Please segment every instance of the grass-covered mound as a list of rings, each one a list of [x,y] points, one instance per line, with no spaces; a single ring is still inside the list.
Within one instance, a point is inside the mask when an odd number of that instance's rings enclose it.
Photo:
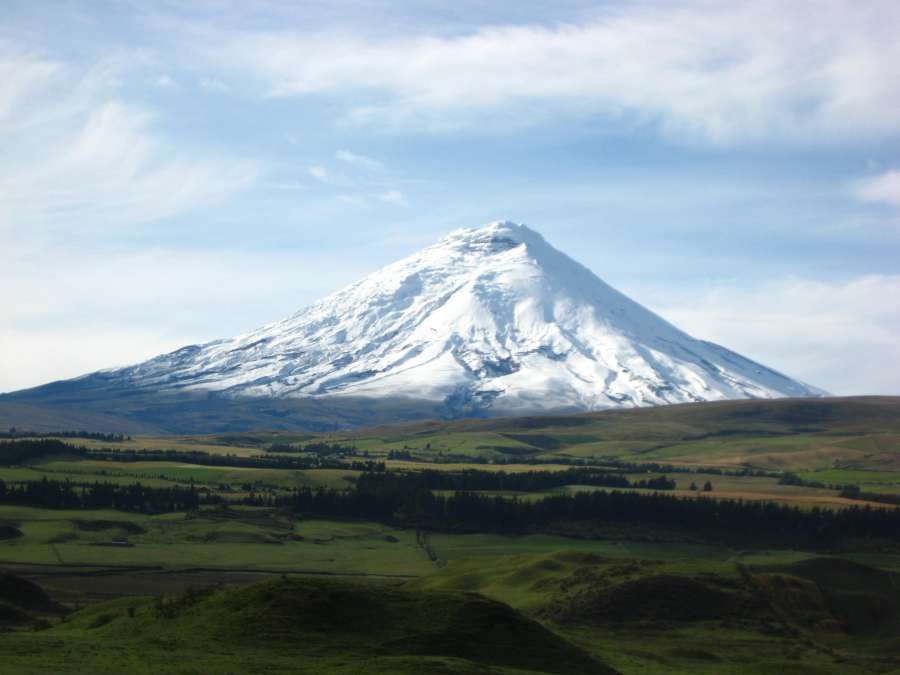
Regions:
[[[734,584],[672,574],[655,574],[626,580],[620,583],[587,587],[578,593],[570,595],[547,608],[546,615],[562,621],[599,623],[612,622],[676,622],[721,620],[739,616],[749,616],[759,607],[754,598]]]
[[[847,633],[854,636],[862,635],[900,639],[900,574],[843,559],[813,558],[782,567],[770,568],[756,575],[755,579],[764,587],[776,609],[795,618],[798,622],[821,629]]]
[[[63,613],[64,608],[53,600],[37,585],[23,578],[10,574],[0,573],[0,627],[7,628],[41,625],[43,616]]]
[[[418,588],[472,590],[511,604],[586,647],[605,661],[626,673],[730,673],[789,672],[799,674],[893,672],[900,666],[900,574],[841,559],[823,557],[759,566],[743,566],[734,559],[683,558],[667,560],[609,558],[573,551],[539,555],[529,554],[451,561],[444,570],[410,584]]]
[[[475,672],[606,673],[614,672],[559,636],[504,604],[474,594],[455,592],[430,592],[318,579],[296,578],[269,581],[238,589],[223,589],[168,598],[125,599],[103,604],[78,613],[55,629],[16,637],[10,653],[29,651],[23,639],[32,639],[32,649],[43,640],[54,643],[52,658],[46,660],[46,672],[236,672],[471,673]],[[11,672],[40,672],[34,660],[11,659]],[[0,640],[0,649],[11,647]]]
[[[763,607],[731,564],[708,561],[702,567],[676,562],[606,558],[574,551],[539,556],[527,555],[492,559],[488,565],[467,561],[449,567],[445,572],[418,581],[417,586],[475,590],[526,609],[542,619],[563,624],[600,625],[610,623],[635,622],[641,623],[709,621],[752,616]]]
[[[29,610],[44,612],[58,612],[63,608],[48,596],[41,587],[26,579],[10,574],[0,573],[0,601]]]

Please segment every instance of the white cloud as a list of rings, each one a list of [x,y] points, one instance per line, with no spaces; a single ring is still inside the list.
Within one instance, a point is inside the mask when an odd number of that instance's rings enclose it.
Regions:
[[[334,179],[330,171],[324,167],[319,165],[309,166],[307,170],[308,174],[317,180],[324,183],[332,183]]]
[[[334,197],[340,203],[351,205],[361,205],[368,201],[375,200],[399,206],[404,206],[408,204],[406,196],[400,191],[395,189],[387,189],[383,181],[374,179],[370,176],[362,175],[349,176],[337,172],[325,166],[318,164],[307,167],[307,173],[321,183],[333,189],[342,191]],[[336,159],[356,167],[370,171],[383,168],[383,165],[372,159],[343,150],[339,150],[335,155]],[[373,190],[384,190],[377,192],[370,192]]]
[[[369,157],[351,152],[346,150],[338,150],[335,154],[335,158],[356,168],[368,171],[379,171],[384,169],[384,165],[380,162]]]
[[[836,394],[900,394],[900,303],[900,275],[873,275],[842,281],[817,281],[791,278],[750,286],[726,282],[713,283],[692,293],[667,287],[635,293],[633,297],[647,303],[680,328],[699,338],[711,340],[776,369]]]
[[[375,196],[380,200],[387,203],[399,206],[407,206],[408,204],[407,200],[404,194],[398,190],[390,190]]]
[[[281,97],[331,94],[351,100],[344,119],[352,122],[451,128],[478,122],[487,114],[526,123],[549,111],[596,116],[630,125],[652,123],[677,140],[723,144],[775,140],[830,143],[900,134],[900,70],[894,65],[900,61],[900,4],[887,0],[860,3],[854,0],[732,3],[696,0],[686,3],[640,2],[601,12],[593,22],[582,24],[488,26],[463,35],[382,37],[281,31],[199,32],[198,48],[213,67],[246,73],[261,83],[268,95]]]
[[[6,124],[20,101],[34,95],[35,92],[44,89],[59,75],[62,68],[61,64],[46,60],[29,53],[16,52],[11,45],[0,42],[0,80],[4,83],[0,90],[0,122]]]
[[[900,208],[900,170],[890,170],[882,174],[859,182],[856,186],[854,192],[855,196],[863,202],[884,204]]]
[[[174,89],[179,87],[179,83],[168,74],[162,74],[153,79],[153,84],[157,87],[163,89]]]
[[[230,87],[221,80],[214,78],[203,78],[199,80],[198,85],[200,88],[210,92],[225,93],[231,91]]]
[[[9,77],[0,98],[0,197],[0,244],[9,247],[37,241],[46,243],[62,236],[83,237],[92,232],[118,230],[165,218],[221,199],[253,182],[259,170],[257,163],[199,149],[176,146],[155,130],[156,113],[147,107],[122,100],[117,82],[134,65],[125,58],[112,58],[81,68],[40,58],[5,44],[0,51],[0,75]]]

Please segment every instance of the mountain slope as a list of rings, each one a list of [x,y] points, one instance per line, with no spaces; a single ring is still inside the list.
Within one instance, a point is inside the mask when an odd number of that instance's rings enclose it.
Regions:
[[[526,227],[498,221],[480,228],[455,231],[438,243],[381,270],[286,319],[240,337],[190,346],[131,367],[97,373],[65,383],[67,389],[85,387],[134,392],[213,392],[223,397],[308,398],[372,398],[405,397],[439,403],[451,415],[557,410],[589,410],[711,400],[823,395],[822,391],[796,381],[715,344],[693,338],[609,286]]]

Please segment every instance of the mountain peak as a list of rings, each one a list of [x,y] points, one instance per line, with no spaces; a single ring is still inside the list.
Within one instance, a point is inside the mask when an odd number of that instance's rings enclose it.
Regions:
[[[478,227],[470,228],[460,228],[453,231],[441,240],[444,241],[481,239],[488,237],[494,237],[507,238],[522,243],[529,239],[537,238],[542,240],[540,234],[524,225],[506,220],[499,220],[490,222]]]
[[[191,346],[128,368],[103,372],[101,378],[119,391],[130,388],[166,392],[176,390],[214,391],[226,396],[411,398],[440,403],[448,416],[508,412],[582,410],[736,398],[821,395],[819,391],[714,344],[695,339],[601,281],[593,273],[547,243],[541,235],[526,226],[498,220],[477,228],[455,230],[436,243],[371,275],[281,321],[240,337]]]
[[[546,242],[540,234],[524,225],[510,221],[498,220],[486,224],[476,228],[461,228],[453,231],[438,242],[435,246],[442,247],[452,247],[471,252],[493,253],[500,252],[525,244],[526,246],[538,244],[546,246]]]

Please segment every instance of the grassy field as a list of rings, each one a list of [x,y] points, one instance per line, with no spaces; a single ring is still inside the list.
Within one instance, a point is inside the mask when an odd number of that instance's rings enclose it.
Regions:
[[[60,672],[135,673],[183,672],[316,673],[526,673],[613,673],[601,661],[513,609],[490,599],[452,591],[414,591],[319,580],[279,579],[239,589],[179,596],[163,604],[139,598],[107,603],[76,614],[66,622],[41,633],[0,635],[6,673]]]
[[[890,621],[900,606],[887,589],[900,589],[900,554],[862,552],[841,556],[869,568],[813,568],[811,564],[836,558],[789,550],[741,550],[720,546],[632,538],[584,539],[549,535],[429,534],[424,546],[415,533],[368,522],[294,518],[283,512],[261,508],[228,508],[151,516],[113,511],[61,511],[2,506],[0,523],[18,527],[22,537],[0,542],[0,569],[40,583],[54,600],[85,609],[50,630],[0,634],[5,672],[262,672],[525,672],[508,650],[484,664],[458,635],[443,641],[421,637],[460,629],[464,616],[474,627],[496,622],[498,613],[530,632],[553,653],[595,660],[584,672],[601,672],[605,662],[621,673],[888,673],[895,667],[889,652],[900,635]],[[297,605],[267,604],[249,612],[247,621],[265,640],[252,646],[223,637],[236,628],[220,623],[242,603],[227,595],[166,620],[154,615],[155,600],[125,597],[161,594],[169,598],[225,582],[240,587],[266,576],[305,597]],[[318,632],[297,619],[309,610],[310,593],[316,600],[316,616],[332,617],[377,606],[381,623],[393,621],[386,633]],[[848,624],[873,602],[888,623],[863,631]],[[532,651],[529,672],[579,672]],[[367,585],[346,590],[314,582],[278,581],[284,574],[293,579],[348,578]],[[472,606],[473,592],[509,606]],[[484,647],[488,633],[482,628],[464,638]],[[112,538],[127,537],[131,546],[107,546]],[[834,605],[864,597],[861,605]],[[404,587],[399,591],[378,591],[386,585]],[[428,644],[411,654],[409,644]],[[336,604],[320,605],[332,593]]]
[[[2,673],[234,672],[443,673],[609,672],[604,663],[623,674],[900,673],[900,551],[884,542],[866,541],[831,555],[811,551],[728,547],[687,532],[621,524],[546,529],[557,534],[423,533],[374,522],[300,517],[272,508],[242,506],[234,502],[189,513],[144,514],[109,510],[56,510],[0,505],[0,571],[39,585],[49,596],[42,609],[28,608],[2,593],[25,586],[0,578],[0,630]],[[253,458],[274,444],[334,443],[357,448],[352,460],[383,459],[389,471],[565,471],[574,460],[639,481],[663,475],[651,462],[674,465],[675,495],[694,499],[690,484],[713,486],[700,496],[837,508],[864,503],[839,497],[838,485],[855,484],[867,493],[900,494],[900,400],[873,398],[798,402],[740,402],[558,417],[423,423],[353,432],[262,432],[192,436],[142,436],[120,443],[66,439],[93,448],[196,451]],[[360,472],[349,469],[282,469],[211,466],[171,461],[117,462],[62,454],[0,469],[0,480],[10,483],[48,479],[166,487],[194,483],[230,500],[246,496],[248,487],[283,493],[296,487],[348,488]],[[540,492],[503,494],[523,499],[599,488],[574,484]],[[781,484],[784,471],[829,487]],[[412,460],[387,459],[390,451],[410,452]],[[734,475],[738,469],[765,470],[765,475]],[[172,608],[168,614],[159,608],[161,595]]]
[[[0,564],[27,564],[93,566],[153,566],[163,568],[189,568],[232,569],[391,576],[418,575],[429,569],[428,557],[416,543],[414,533],[399,531],[375,523],[316,520],[299,521],[269,509],[240,508],[202,511],[199,517],[182,513],[149,516],[111,511],[61,511],[0,506],[0,522],[12,524],[21,531],[23,537],[0,542]],[[130,546],[111,546],[110,541],[127,537]]]
[[[896,651],[900,621],[900,575],[836,559],[776,552],[744,558],[726,557],[719,551],[666,551],[661,546],[632,551],[632,555],[610,555],[602,549],[550,548],[545,552],[525,552],[451,560],[443,570],[412,583],[415,588],[474,591],[523,610],[624,673],[854,673],[891,672],[900,666]],[[876,605],[882,613],[870,614]]]
[[[839,414],[828,407],[796,410],[792,402],[742,402],[570,416],[565,418],[535,418],[428,423],[350,433],[320,434],[278,432],[161,437],[138,437],[118,443],[85,439],[87,447],[142,451],[170,449],[249,457],[261,455],[274,443],[302,446],[311,442],[328,442],[356,448],[355,461],[381,460],[393,471],[414,471],[426,468],[448,471],[566,471],[574,459],[605,470],[621,470],[609,462],[627,462],[632,465],[669,464],[680,471],[667,473],[676,483],[676,496],[694,497],[688,486],[712,483],[715,498],[772,501],[808,508],[839,508],[866,503],[840,497],[841,485],[857,485],[866,493],[900,494],[900,434],[891,432],[900,426],[900,406],[895,399],[852,399],[838,407]],[[0,467],[0,481],[19,482],[44,478],[82,482],[107,481],[123,484],[139,481],[151,487],[186,485],[190,480],[231,500],[245,496],[250,489],[283,491],[301,487],[347,489],[360,472],[352,469],[287,469],[210,466],[171,461],[118,462],[69,456],[44,458],[26,466]],[[781,484],[779,476],[788,471],[821,486]],[[658,477],[662,471],[625,472],[630,480]],[[411,453],[413,460],[386,459],[391,450]],[[564,492],[595,489],[575,484],[558,488]],[[738,470],[766,471],[769,475],[735,475]],[[519,498],[538,499],[549,493],[533,493]],[[82,445],[82,439],[67,439],[70,444]],[[862,433],[862,424],[873,426],[868,433]]]
[[[787,399],[764,401],[730,401],[599,412],[578,415],[423,422],[370,429],[325,433],[278,431],[185,435],[137,436],[120,443],[78,439],[76,443],[90,448],[109,447],[136,450],[159,449],[194,450],[243,456],[255,454],[273,443],[302,445],[316,440],[352,444],[359,450],[381,455],[391,450],[406,450],[438,460],[443,455],[491,459],[514,459],[518,457],[567,457],[636,459],[725,466],[750,465],[765,468],[808,470],[831,468],[835,459],[848,468],[900,468],[900,399],[892,396],[818,399]]]
[[[900,465],[900,399],[885,396],[849,399],[745,401],[679,405],[554,417],[535,417],[424,423],[326,435],[322,437],[352,444],[373,451],[410,449],[421,455],[459,454],[489,458],[507,457],[577,457],[595,459],[617,458],[632,461],[663,461],[687,465],[744,466],[791,470],[812,470],[832,467],[835,460],[859,468],[887,468]]]
[[[138,482],[151,487],[163,487],[177,485],[186,485],[190,482],[215,488],[223,485],[238,491],[246,484],[256,488],[291,489],[300,487],[346,489],[361,472],[349,469],[320,469],[302,470],[237,467],[219,467],[167,461],[150,461],[120,462],[96,459],[66,458],[51,458],[34,462],[26,466],[0,467],[0,479],[9,482],[20,482],[40,480],[68,480],[78,483],[108,482],[125,485]]]
[[[539,467],[550,471],[565,468],[566,464],[552,464],[554,459],[601,464],[615,462],[671,464],[680,467],[765,470],[776,473],[790,471],[819,482],[836,484],[853,483],[893,493],[900,491],[900,399],[888,397],[842,399],[743,401],[680,405],[564,416],[427,422],[347,432],[317,433],[283,431],[211,434],[196,436],[139,436],[117,443],[87,439],[62,439],[92,449],[197,451],[246,457],[261,455],[272,443],[302,446],[317,441],[355,447],[358,456],[386,461],[390,469],[418,468],[424,463],[437,469],[534,470],[534,461],[550,462]],[[315,484],[340,487],[342,476],[285,472],[271,473],[263,469],[235,470],[164,463],[101,466],[61,461],[33,467],[37,470],[58,471],[65,475],[105,471],[110,475],[133,474],[157,480],[235,483],[251,477],[280,486]],[[764,481],[748,480],[739,485],[724,485],[730,479],[718,478],[723,491],[756,493]],[[385,460],[391,451],[410,452],[416,461]],[[767,494],[791,493],[769,480]],[[708,477],[680,475],[678,481],[705,481]]]
[[[191,481],[216,491],[222,488],[221,496],[231,500],[246,496],[248,486],[255,490],[266,489],[281,491],[305,487],[342,490],[350,487],[361,472],[350,469],[284,469],[220,467],[165,461],[118,462],[92,459],[66,458],[49,458],[26,466],[0,467],[0,479],[11,483],[46,479],[71,481],[77,483],[110,482],[122,485],[138,482],[151,487],[186,485]],[[737,476],[690,472],[668,473],[676,483],[675,495],[691,499],[699,493],[689,490],[692,483],[701,489],[708,480],[714,486],[711,495],[717,498],[772,501],[799,506],[803,508],[824,507],[840,508],[868,502],[840,498],[838,489],[779,484],[779,478],[772,476]],[[799,475],[806,480],[836,484],[855,483],[867,491],[900,494],[900,472],[878,472],[858,470],[830,470],[817,472],[804,472]],[[445,463],[435,464],[405,461],[387,461],[389,470],[417,471],[425,467],[446,471],[491,470],[513,473],[529,471],[563,471],[571,467],[560,464],[540,464],[484,465],[468,463]],[[559,492],[589,491],[602,488],[573,484],[552,491],[528,493],[488,492],[523,499],[538,499]],[[630,480],[645,480],[665,475],[659,472],[625,473]]]
[[[32,467],[35,472],[44,473],[50,478],[60,475],[83,480],[87,477],[91,480],[124,477],[130,482],[152,480],[160,480],[178,484],[185,484],[192,480],[196,483],[214,485],[224,484],[236,486],[246,484],[288,488],[308,486],[341,489],[348,486],[347,477],[355,478],[360,472],[347,469],[291,470],[236,467],[220,467],[161,461],[118,462],[99,460],[45,461]]]

